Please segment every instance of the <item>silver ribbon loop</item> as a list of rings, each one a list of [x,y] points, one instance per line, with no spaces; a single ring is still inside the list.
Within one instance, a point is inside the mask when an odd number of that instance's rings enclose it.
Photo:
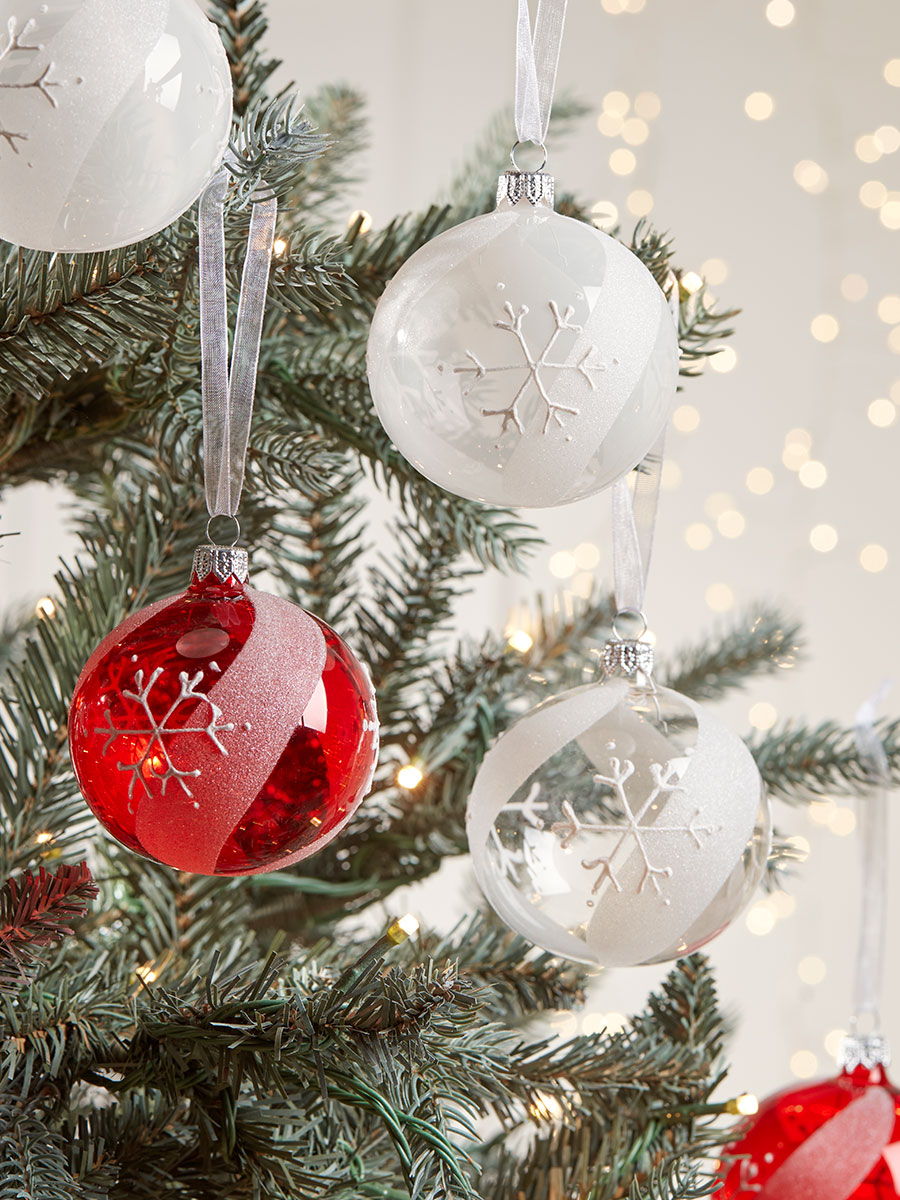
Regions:
[[[880,1024],[879,1011],[883,972],[888,881],[887,862],[887,802],[891,780],[889,763],[882,742],[875,728],[876,711],[891,686],[886,682],[859,709],[855,718],[855,740],[860,760],[871,780],[871,790],[860,799],[858,806],[862,877],[861,913],[854,996],[853,1032],[878,1032]],[[868,1018],[872,1030],[857,1030],[862,1018]]]
[[[548,131],[566,14],[567,0],[538,0],[538,4],[533,37],[532,33],[528,0],[518,0],[517,37],[517,61],[515,99],[515,123],[518,141],[543,145]]]
[[[642,461],[635,480],[633,494],[629,487],[627,476],[617,481],[612,490],[613,554],[614,595],[618,611],[642,612],[655,528],[666,435],[665,428],[654,445]]]
[[[666,425],[640,465],[632,493],[626,476],[616,482],[612,489],[612,526],[614,594],[618,613],[629,611],[642,614],[646,584],[653,544],[667,431]],[[668,303],[678,337],[679,327],[679,287],[677,278],[670,272],[668,280]]]
[[[223,169],[214,176],[200,197],[199,216],[200,300],[205,489],[209,516],[236,516],[242,491],[276,221],[277,201],[272,197],[253,203],[230,369],[228,362],[228,317],[225,260],[224,205],[230,173]]]

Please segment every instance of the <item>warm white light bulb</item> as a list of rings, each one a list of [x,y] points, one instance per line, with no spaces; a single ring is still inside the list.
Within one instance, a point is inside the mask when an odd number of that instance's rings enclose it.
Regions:
[[[399,769],[396,778],[399,785],[409,790],[413,790],[419,786],[424,778],[424,774],[420,768],[413,763],[409,763]]]

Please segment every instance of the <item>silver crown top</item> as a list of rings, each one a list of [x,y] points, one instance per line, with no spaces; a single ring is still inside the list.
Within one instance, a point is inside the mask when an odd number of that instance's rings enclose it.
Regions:
[[[631,676],[641,672],[648,676],[652,673],[654,662],[654,646],[649,642],[633,639],[612,638],[605,643],[602,653],[602,662],[606,674],[623,674]]]
[[[552,209],[554,204],[555,181],[553,176],[544,172],[525,172],[514,170],[508,170],[499,176],[497,190],[497,207],[503,204],[514,206],[524,199],[533,206],[542,205]]]
[[[868,1070],[872,1070],[879,1065],[884,1066],[890,1065],[891,1059],[890,1045],[880,1033],[862,1036],[851,1035],[842,1039],[838,1055],[838,1064],[841,1069],[851,1072],[861,1066]]]
[[[249,557],[246,549],[233,546],[220,546],[207,544],[197,547],[194,553],[192,573],[200,582],[212,574],[223,583],[232,576],[242,583],[247,580],[249,571]]]

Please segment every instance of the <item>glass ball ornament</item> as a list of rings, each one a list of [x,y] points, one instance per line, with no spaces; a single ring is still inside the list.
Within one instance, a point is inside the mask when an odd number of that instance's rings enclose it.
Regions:
[[[503,733],[481,763],[468,803],[467,832],[477,878],[487,900],[510,927],[547,951],[576,961],[603,966],[623,966],[667,961],[695,951],[725,928],[749,899],[763,873],[770,843],[771,822],[768,802],[756,764],[743,742],[706,709],[677,692],[655,685],[650,675],[638,669],[630,677],[608,674],[603,680],[552,697],[528,712]],[[651,648],[644,643],[609,643],[618,662],[624,662],[625,646],[638,645],[645,664]]]
[[[344,641],[322,621],[290,602],[245,586],[247,552],[218,547],[200,547],[188,591],[140,610],[107,636],[90,657],[78,681],[69,714],[69,748],[77,779],[87,802],[105,829],[128,849],[174,868],[206,875],[240,875],[280,869],[317,852],[342,829],[370,789],[378,751],[378,726],[374,696],[368,673]]]
[[[0,238],[34,250],[86,252],[116,248],[157,233],[188,209],[221,162],[231,127],[232,88],[229,64],[218,31],[192,0],[0,0],[0,117]]]
[[[737,1139],[723,1150],[719,1189],[714,1194],[722,1200],[893,1200],[900,1196],[900,1094],[888,1079],[879,1049],[871,1056],[872,1042],[882,1039],[848,1039],[851,1051],[838,1077],[788,1088],[763,1101],[757,1114],[739,1126]]]
[[[462,497],[505,506],[546,507],[569,503],[600,491],[631,470],[651,448],[666,423],[676,391],[679,351],[671,313],[663,292],[638,258],[620,242],[590,225],[556,213],[552,208],[553,182],[549,175],[508,172],[500,180],[497,209],[440,234],[412,255],[389,284],[377,306],[368,341],[367,364],[371,392],[379,418],[399,451],[427,478]]]

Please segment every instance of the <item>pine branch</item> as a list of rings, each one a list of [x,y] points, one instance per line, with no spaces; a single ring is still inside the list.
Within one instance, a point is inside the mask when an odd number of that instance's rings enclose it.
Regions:
[[[701,374],[707,360],[722,349],[720,342],[734,334],[731,324],[740,313],[739,309],[720,310],[705,285],[693,293],[686,292],[681,282],[682,272],[678,271],[681,312],[679,316],[680,374],[682,378],[692,378]]]
[[[11,1100],[5,1101],[0,1093],[0,1200],[81,1200],[83,1194],[68,1169],[61,1138],[46,1127],[32,1106],[22,1106]]]
[[[704,1164],[679,1156],[653,1168],[645,1179],[632,1181],[629,1200],[693,1200],[713,1194],[720,1184],[717,1174],[711,1173]],[[700,1151],[703,1147],[697,1147],[694,1152]]]
[[[360,477],[357,469],[341,461],[331,473],[328,485],[323,482],[318,492],[306,488],[308,499],[298,496],[291,511],[278,515],[259,544],[268,571],[281,581],[288,596],[305,606],[327,623],[356,637],[354,614],[359,585],[359,560],[364,550],[364,527],[360,519],[366,505],[354,492]]]
[[[62,865],[54,875],[41,866],[37,878],[27,871],[20,881],[12,877],[0,890],[0,993],[15,993],[34,975],[39,959],[36,950],[60,941],[64,935],[74,933],[68,921],[85,913],[88,900],[97,896],[97,890],[86,863],[73,867]]]
[[[267,413],[266,397],[259,394],[251,430],[246,464],[245,495],[261,497],[263,503],[276,494],[296,492],[312,501],[315,497],[327,497],[337,487],[344,459],[314,431],[285,428],[284,421]],[[154,474],[165,473],[192,494],[199,488],[203,459],[202,404],[199,392],[192,388],[181,395],[171,409],[157,409],[150,422],[141,422],[126,435],[119,435],[112,441],[112,448],[141,480],[145,478],[152,484]]]
[[[680,376],[691,377],[701,373],[704,360],[721,350],[720,342],[734,334],[730,324],[739,314],[739,310],[719,310],[704,286],[693,292],[687,291],[681,282],[683,272],[675,266],[673,241],[669,235],[656,230],[643,219],[635,226],[630,247],[651,273],[664,291],[668,290],[670,272],[675,274],[679,288],[679,318]]]
[[[257,0],[210,0],[209,15],[218,25],[229,62],[232,77],[234,112],[240,118],[265,95],[266,84],[282,62],[263,54],[263,44],[268,28],[264,5]]]
[[[4,1005],[3,1083],[11,1096],[61,1099],[83,1075],[90,1075],[99,1063],[109,1062],[120,1050],[120,1038],[132,1025],[131,1000],[142,984],[134,972],[135,962],[113,952],[107,935],[106,946],[92,946],[88,956],[64,942],[57,948],[55,961],[49,961],[39,981]]]
[[[268,967],[251,979],[198,980],[195,998],[154,987],[138,1009],[135,1035],[109,1065],[135,1085],[144,1076],[158,1080],[166,1095],[191,1098],[192,1121],[207,1127],[214,1142],[223,1140],[230,1157],[238,1150],[240,1132],[233,1119],[239,1086],[244,1078],[262,1088],[303,1088],[307,1095],[299,1110],[314,1113],[324,1104],[335,1110],[318,1116],[335,1124],[345,1106],[383,1127],[394,1145],[399,1170],[413,1193],[443,1187],[447,1196],[471,1194],[461,1164],[464,1158],[442,1131],[444,1116],[434,1087],[417,1056],[407,1063],[386,1049],[383,1037],[410,1039],[411,1022],[431,1024],[435,998],[428,995],[435,982],[422,973],[406,981],[395,973],[381,974],[377,961],[342,978],[331,991],[320,991],[306,1002],[267,996],[273,979]],[[464,995],[455,988],[450,993],[438,982],[437,1004],[462,1004]],[[368,1000],[365,989],[383,997],[380,1006]]]
[[[811,727],[801,722],[788,723],[765,734],[756,735],[749,743],[770,794],[795,803],[826,795],[860,795],[871,785],[872,779],[857,751],[854,732],[829,721]],[[885,748],[893,782],[900,781],[900,720],[880,723],[875,726]]]
[[[223,969],[240,970],[255,962],[259,944],[248,928],[254,909],[252,897],[243,879],[199,876],[148,863],[109,844],[104,854],[110,863],[103,889],[106,907],[82,932],[90,938],[93,923],[100,929],[119,919],[127,922],[116,942],[117,952],[131,959],[145,972],[161,973],[174,965],[208,960],[216,954]],[[139,903],[121,901],[121,896],[140,897]]]
[[[408,717],[414,697],[421,692],[421,677],[433,660],[435,634],[446,628],[463,581],[477,572],[470,566],[459,566],[460,551],[452,540],[435,538],[432,531],[413,524],[395,525],[393,531],[398,550],[396,562],[389,565],[384,557],[369,570],[369,589],[373,599],[358,608],[360,645],[370,669],[388,742],[406,740],[409,729]]]
[[[794,667],[801,656],[800,627],[797,623],[788,621],[776,609],[761,607],[742,614],[731,625],[696,647],[683,649],[676,655],[676,662],[657,672],[665,680],[666,686],[698,700],[715,699],[757,675],[770,675]]]
[[[272,300],[290,313],[303,314],[310,308],[327,309],[343,303],[354,295],[355,287],[344,267],[344,245],[336,239],[316,230],[308,230],[301,226],[286,242],[286,249],[275,257],[270,278],[270,292]],[[232,270],[232,286],[239,286],[240,267],[236,263]]]
[[[406,214],[395,219],[382,229],[363,234],[361,224],[350,230],[347,241],[346,270],[355,283],[361,312],[371,314],[386,285],[410,256],[440,233],[481,212],[484,208],[480,203],[470,207],[432,206],[423,213]]]
[[[287,95],[271,99],[261,98],[249,106],[237,121],[232,136],[232,149],[236,157],[229,160],[228,167],[237,182],[236,204],[247,212],[246,220],[249,226],[249,210],[254,194],[272,194],[281,200],[301,184],[307,164],[328,150],[328,142],[313,130],[296,95]]]
[[[5,261],[0,262],[0,350],[4,363],[0,395],[19,393],[41,397],[45,390],[108,359],[123,340],[131,342],[154,338],[170,318],[171,296],[167,280],[152,256],[134,248],[89,255],[53,254],[7,247]],[[22,399],[5,414],[2,431],[4,438],[0,461],[20,449],[27,437],[44,427],[48,413],[47,403]],[[27,423],[10,437],[15,416]],[[19,414],[31,410],[30,421]]]
[[[420,960],[453,961],[461,978],[474,986],[484,1012],[501,1021],[516,1018],[530,1018],[537,1012],[578,1008],[584,1001],[588,973],[584,968],[546,953],[537,953],[527,940],[500,926],[491,913],[479,912],[442,937],[421,933],[414,951]]]
[[[11,607],[0,614],[0,676],[12,664],[19,661],[27,633],[33,627],[35,620],[34,610],[29,606],[22,605]]]

